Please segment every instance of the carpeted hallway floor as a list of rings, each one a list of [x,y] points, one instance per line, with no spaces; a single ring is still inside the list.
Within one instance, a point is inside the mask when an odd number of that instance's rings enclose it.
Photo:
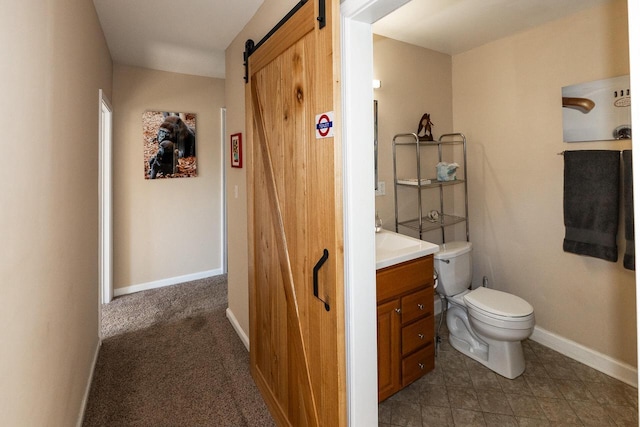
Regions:
[[[85,414],[83,426],[271,426],[275,425],[250,375],[249,368],[249,354],[225,316],[227,300],[225,275],[119,297],[103,308],[103,343],[100,350]]]

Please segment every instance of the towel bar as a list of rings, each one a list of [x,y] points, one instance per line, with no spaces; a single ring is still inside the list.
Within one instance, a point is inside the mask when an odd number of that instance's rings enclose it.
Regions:
[[[555,154],[562,156],[563,156],[565,152],[566,151],[562,151]],[[627,150],[617,150],[621,153]],[[584,151],[590,151],[588,150],[581,150]],[[615,150],[609,150],[612,151],[617,151]],[[631,151],[631,149],[628,150]]]

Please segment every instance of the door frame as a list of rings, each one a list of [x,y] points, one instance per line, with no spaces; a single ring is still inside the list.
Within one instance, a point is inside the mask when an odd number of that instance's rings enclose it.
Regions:
[[[113,117],[113,109],[111,103],[103,91],[99,88],[99,208],[99,305],[109,303],[113,298],[113,215],[112,196],[113,184],[112,179]],[[101,313],[99,309],[99,316],[101,319]]]
[[[375,242],[374,225],[375,212],[373,138],[373,109],[362,108],[362,105],[373,105],[373,48],[371,24],[410,0],[344,0],[341,4],[342,110],[344,199],[345,303],[348,420],[351,427],[378,425],[377,350]]]
[[[221,266],[222,274],[228,274],[228,235],[227,198],[228,194],[227,189],[227,171],[225,166],[225,162],[228,158],[230,148],[226,145],[226,118],[227,110],[225,106],[220,109],[220,133],[221,155],[220,167],[221,171],[221,195],[222,199],[221,208],[221,248]]]

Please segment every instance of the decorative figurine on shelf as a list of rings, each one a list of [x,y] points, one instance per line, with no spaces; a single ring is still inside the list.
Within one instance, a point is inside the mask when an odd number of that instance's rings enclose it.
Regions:
[[[432,131],[432,127],[434,125],[431,121],[429,113],[425,113],[422,117],[419,123],[417,134],[420,140],[433,141]]]

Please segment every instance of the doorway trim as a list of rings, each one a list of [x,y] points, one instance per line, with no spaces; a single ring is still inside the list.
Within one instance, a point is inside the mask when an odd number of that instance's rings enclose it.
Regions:
[[[113,219],[112,196],[112,123],[113,109],[109,100],[101,88],[99,90],[99,301],[100,305],[108,303],[113,299],[113,280],[112,275],[113,269],[112,265],[113,259]]]
[[[344,0],[341,4],[342,107],[344,199],[345,302],[346,368],[347,381],[348,425],[352,427],[364,427],[378,424],[376,303],[374,214],[375,210],[373,142],[373,111],[361,105],[373,105],[373,45],[371,24],[410,0]]]
[[[222,221],[220,233],[222,237],[221,246],[221,266],[222,274],[228,274],[228,230],[227,207],[227,172],[225,166],[225,162],[229,153],[226,142],[226,107],[222,107],[220,110],[220,117],[221,129],[220,133],[221,153],[220,169],[221,171],[221,193],[222,197],[221,210],[221,217]]]

